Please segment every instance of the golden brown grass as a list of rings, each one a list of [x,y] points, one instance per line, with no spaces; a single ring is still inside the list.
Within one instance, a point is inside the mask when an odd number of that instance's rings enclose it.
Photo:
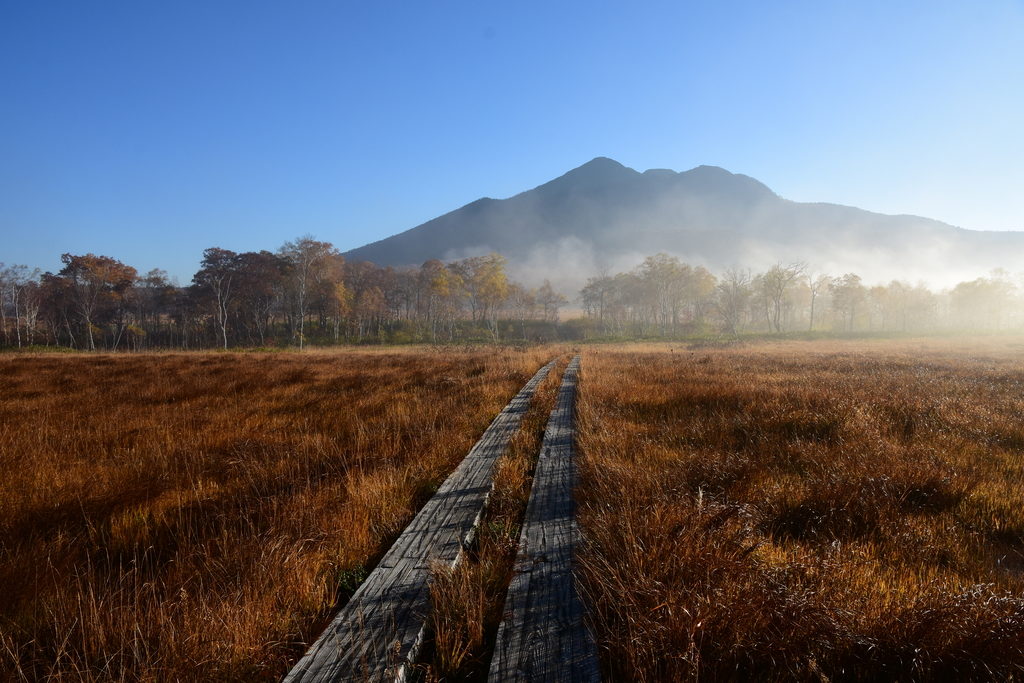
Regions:
[[[544,350],[418,350],[401,353],[54,355],[0,357],[0,679],[92,681],[253,680],[278,678],[347,595],[500,409],[546,359]]]
[[[1020,340],[996,339],[979,346],[961,342],[784,343],[726,349],[688,349],[668,346],[595,350],[584,355],[580,388],[581,522],[586,542],[582,573],[606,674],[617,680],[947,680],[1020,678],[1024,669],[1024,365]]]
[[[548,418],[554,407],[557,393],[568,359],[563,357],[557,362],[536,392],[519,431],[513,438],[508,451],[495,465],[493,488],[473,544],[453,568],[435,567],[431,584],[432,619],[431,624],[431,640],[422,656],[424,679],[432,681],[485,681],[517,552],[521,525],[530,494],[532,478]]]

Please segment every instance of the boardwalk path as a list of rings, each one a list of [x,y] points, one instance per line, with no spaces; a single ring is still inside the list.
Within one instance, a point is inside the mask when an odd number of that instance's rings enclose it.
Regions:
[[[565,373],[555,407],[547,425],[522,529],[514,577],[508,591],[504,619],[500,626],[489,678],[494,681],[599,681],[598,662],[594,645],[583,624],[583,604],[577,593],[572,569],[574,550],[579,541],[573,498],[577,475],[574,459],[574,413],[579,356],[572,360]]]
[[[308,683],[332,681],[366,681],[403,680],[421,645],[429,602],[428,580],[432,561],[454,564],[474,531],[490,490],[493,464],[504,452],[515,433],[536,389],[553,365],[553,361],[539,371],[495,419],[480,440],[417,515],[325,631],[285,678],[285,683]]]

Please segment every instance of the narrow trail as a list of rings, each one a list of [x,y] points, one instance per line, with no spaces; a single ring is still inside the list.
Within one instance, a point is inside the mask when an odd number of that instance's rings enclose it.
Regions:
[[[317,683],[329,681],[392,681],[406,678],[422,644],[429,610],[429,579],[433,562],[442,562],[450,566],[457,562],[464,546],[471,541],[492,485],[492,472],[495,462],[506,450],[511,439],[517,432],[536,389],[556,362],[552,361],[540,369],[494,420],[474,447],[410,523],[348,602],[284,679],[285,683]]]
[[[600,677],[595,645],[584,624],[584,605],[577,591],[573,570],[574,553],[580,539],[573,497],[578,478],[574,455],[575,399],[580,358],[576,355],[566,369],[554,408],[546,428],[520,538],[514,576],[508,590],[504,611],[505,617],[500,625],[489,675],[490,681],[598,681]]]

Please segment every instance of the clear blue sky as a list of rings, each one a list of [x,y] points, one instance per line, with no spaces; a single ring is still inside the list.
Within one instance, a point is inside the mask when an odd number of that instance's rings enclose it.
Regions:
[[[846,203],[888,213],[916,213],[971,228],[1024,230],[1024,2],[608,2],[106,2],[2,0],[0,4],[0,261],[57,269],[61,252],[108,254],[145,270],[160,266],[187,283],[205,247],[273,250],[286,240],[308,232],[344,250],[396,233],[482,196],[504,197],[544,182],[598,155],[609,156],[637,169],[717,165],[756,177],[789,199]]]

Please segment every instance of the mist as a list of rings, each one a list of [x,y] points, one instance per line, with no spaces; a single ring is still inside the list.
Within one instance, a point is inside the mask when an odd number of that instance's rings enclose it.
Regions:
[[[579,291],[588,278],[604,273],[630,270],[652,254],[665,253],[718,273],[735,266],[762,271],[777,263],[804,263],[812,270],[836,274],[856,272],[867,282],[911,281],[941,290],[1001,268],[1013,273],[1024,271],[1024,233],[968,230],[918,216],[880,214],[853,207],[824,203],[799,203],[782,198],[756,179],[706,165],[680,173],[663,169],[638,172],[607,158],[598,158],[542,185],[504,200],[481,199],[403,233],[345,254],[351,260],[366,260],[383,265],[418,265],[431,258],[453,260],[497,251],[507,257],[509,274],[526,285],[538,286],[546,279],[565,292]]]

